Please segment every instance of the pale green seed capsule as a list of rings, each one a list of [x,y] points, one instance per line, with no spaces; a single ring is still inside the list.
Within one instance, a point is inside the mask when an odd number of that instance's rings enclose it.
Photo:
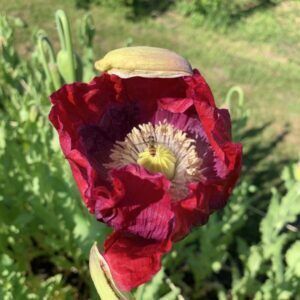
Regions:
[[[137,47],[126,47],[110,51],[100,60],[95,63],[95,68],[99,71],[117,75],[122,78],[128,78],[136,76],[152,78],[172,78],[186,76],[192,76],[193,72],[191,67],[188,61],[179,55],[167,49],[143,46],[139,46]]]

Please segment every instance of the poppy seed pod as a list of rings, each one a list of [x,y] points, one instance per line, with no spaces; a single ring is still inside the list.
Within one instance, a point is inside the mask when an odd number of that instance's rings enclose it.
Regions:
[[[95,63],[95,68],[99,71],[117,75],[122,78],[128,78],[138,76],[149,78],[172,78],[192,75],[192,69],[188,61],[174,52],[167,49],[143,46],[139,46],[135,47],[127,47],[114,50],[105,55],[103,58]]]

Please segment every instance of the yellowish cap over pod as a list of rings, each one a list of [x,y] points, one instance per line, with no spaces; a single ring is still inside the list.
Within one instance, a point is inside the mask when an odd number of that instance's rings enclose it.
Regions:
[[[128,47],[116,49],[109,52],[100,60],[96,61],[95,68],[99,71],[117,75],[122,78],[128,78],[136,76],[151,78],[172,78],[192,75],[192,69],[188,61],[174,52],[167,49],[144,46],[139,46],[135,47]]]

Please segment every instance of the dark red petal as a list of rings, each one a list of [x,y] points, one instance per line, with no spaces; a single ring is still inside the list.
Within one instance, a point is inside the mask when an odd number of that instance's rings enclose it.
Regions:
[[[96,195],[97,191],[95,189],[94,197],[96,200],[96,207],[95,212],[97,219],[111,226],[116,230],[121,230],[126,231],[144,238],[155,240],[164,240],[168,238],[172,231],[174,223],[174,215],[171,209],[171,200],[168,191],[170,184],[168,180],[161,174],[151,174],[143,168],[137,165],[127,165],[126,167],[112,171],[113,190],[105,195],[102,193]]]
[[[179,109],[182,110],[184,106],[188,106],[187,104],[182,102],[182,100],[187,98],[186,93],[187,86],[183,78],[153,78],[131,77],[133,78],[124,79],[120,82],[118,80],[118,85],[123,94],[123,97],[127,96],[127,99],[134,100],[139,106],[141,110],[143,120],[147,121],[153,114],[157,109],[160,104],[158,103],[164,103],[165,106],[168,101],[171,107],[170,101],[166,100],[168,98],[173,100],[171,101],[178,101],[182,103],[179,105]],[[172,105],[173,109],[175,109],[175,105]]]
[[[201,101],[206,103],[213,107],[215,107],[215,103],[213,95],[210,88],[204,78],[196,68],[192,77],[184,77],[184,79],[188,87],[187,88],[186,93],[186,97],[194,99],[200,99]]]
[[[235,144],[229,143],[223,147],[225,154],[228,159],[227,171],[226,175],[222,178],[217,179],[217,178],[208,179],[204,182],[194,183],[190,184],[190,196],[185,199],[172,203],[172,208],[175,214],[175,228],[172,235],[172,240],[176,241],[181,239],[188,234],[192,227],[202,225],[206,223],[211,213],[223,207],[229,198],[240,174],[241,166],[241,160],[242,150],[240,144]]]
[[[50,119],[54,126],[58,129],[60,128],[56,121],[57,117],[59,117],[61,122],[64,126],[64,130],[76,135],[76,132],[79,126],[83,124],[95,124],[100,120],[105,110],[106,106],[109,102],[114,101],[116,97],[113,84],[110,80],[109,76],[106,75],[98,78],[88,84],[82,83],[75,83],[64,86],[50,96],[51,101],[55,110],[51,115]]]
[[[222,149],[222,145],[227,142],[231,142],[231,122],[229,114],[227,110],[223,109],[218,109],[213,107],[208,104],[197,99],[195,99],[194,104],[198,113],[199,118],[201,123],[206,134],[209,142],[220,160],[225,161],[224,151]]]
[[[204,80],[197,77],[201,76],[199,74],[190,79],[190,84],[196,92],[195,92],[194,104],[201,123],[214,154],[214,168],[212,166],[205,175],[206,179],[205,184],[210,185],[214,188],[215,192],[210,202],[210,206],[212,210],[218,209],[224,206],[235,184],[241,169],[242,146],[232,142],[231,133],[231,122],[229,112],[224,109],[219,109],[215,107],[213,98],[207,84],[202,82]],[[199,82],[202,88],[202,93],[198,92],[201,88],[197,87],[197,82]],[[209,171],[212,175],[214,172],[215,168],[216,174],[209,176]]]
[[[191,183],[189,187],[191,192],[189,197],[180,201],[173,202],[172,207],[175,214],[175,228],[172,235],[172,240],[175,241],[179,240],[187,235],[190,231],[193,226],[197,226],[205,224],[208,220],[210,214],[210,210],[209,203],[211,196],[211,192],[208,186],[201,183]]]
[[[172,239],[177,240],[185,236],[193,226],[204,224],[212,212],[223,207],[226,203],[239,176],[241,167],[242,148],[240,144],[236,144],[232,142],[231,133],[231,122],[229,114],[227,110],[216,108],[214,100],[210,89],[201,75],[195,69],[193,77],[186,77],[185,80],[188,85],[187,93],[187,97],[193,98],[194,103],[204,134],[201,134],[202,138],[197,140],[197,148],[201,148],[203,163],[202,165],[203,171],[203,179],[198,185],[190,184],[190,194],[186,199],[173,203],[173,208],[176,218],[175,228]],[[201,147],[199,143],[201,140]]]
[[[171,250],[171,243],[169,239],[161,242],[153,242],[151,240],[129,235],[121,232],[114,232],[105,242],[105,251],[104,256],[110,268],[114,280],[119,289],[123,291],[128,291],[150,280],[161,268],[161,258],[163,254]]]
[[[160,109],[163,109],[169,111],[173,113],[183,113],[189,109],[193,104],[193,99],[191,98],[174,98],[176,99],[170,97],[166,98],[160,98],[158,104]]]
[[[211,199],[209,205],[211,212],[223,208],[227,202],[238,179],[241,171],[242,163],[242,148],[241,144],[226,143],[223,147],[223,149],[226,159],[226,175],[218,180],[207,180],[206,185],[209,185],[211,192]]]
[[[64,86],[50,96],[51,101],[53,104],[49,117],[50,120],[58,132],[61,147],[65,156],[69,162],[78,187],[83,198],[88,208],[93,212],[93,201],[90,197],[89,187],[95,182],[99,184],[105,185],[105,180],[103,180],[98,172],[92,167],[91,162],[88,160],[85,149],[82,148],[80,131],[83,126],[97,124],[105,111],[110,101],[115,100],[115,93],[111,82],[109,76],[105,75],[93,81],[89,84],[80,83],[76,83]]]
[[[231,142],[231,120],[228,111],[223,109],[218,109],[198,100],[195,100],[195,106],[204,130],[214,153],[214,160],[215,166],[212,168],[205,174],[206,178],[206,184],[211,184],[214,188],[215,191],[214,196],[210,202],[210,206],[212,210],[218,209],[224,206],[239,176],[242,162],[242,148],[241,144]],[[209,177],[209,173],[214,174]],[[215,177],[214,170],[217,172]]]

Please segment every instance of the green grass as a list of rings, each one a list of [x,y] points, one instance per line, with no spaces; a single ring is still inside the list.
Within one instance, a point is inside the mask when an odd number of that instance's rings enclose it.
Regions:
[[[91,12],[94,18],[97,31],[95,43],[95,52],[99,58],[106,52],[112,49],[126,45],[132,39],[132,45],[147,45],[164,47],[172,49],[188,58],[194,67],[199,68],[209,83],[218,102],[225,97],[227,90],[234,85],[239,85],[244,89],[247,104],[253,112],[253,123],[261,124],[267,121],[273,121],[271,127],[264,135],[262,139],[277,135],[284,131],[285,124],[290,124],[290,132],[280,150],[284,155],[286,151],[293,154],[297,154],[297,146],[300,142],[300,124],[299,120],[300,112],[299,98],[300,94],[300,32],[297,28],[300,22],[300,2],[288,1],[271,8],[258,10],[236,22],[226,29],[222,28],[213,29],[209,26],[199,25],[194,18],[184,18],[175,9],[154,19],[145,19],[138,22],[133,22],[126,19],[121,9],[113,11],[97,6],[91,7]],[[58,8],[64,9],[71,18],[74,33],[77,20],[85,11],[75,9],[72,1],[53,1],[31,0],[26,1],[18,0],[9,2],[0,0],[0,8],[9,15],[19,17],[27,24],[26,28],[19,29],[16,38],[19,50],[25,57],[32,49],[32,33],[41,28],[45,29],[57,48],[58,47],[53,15]]]

